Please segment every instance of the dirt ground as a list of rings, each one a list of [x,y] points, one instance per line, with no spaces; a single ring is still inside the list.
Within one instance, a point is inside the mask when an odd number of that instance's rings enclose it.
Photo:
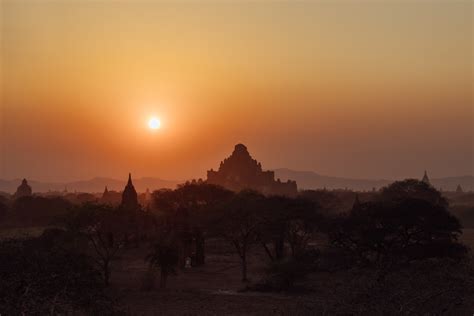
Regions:
[[[333,290],[341,280],[340,275],[336,278],[333,274],[321,274],[309,277],[305,282],[316,285],[312,291],[292,294],[264,293],[258,293],[244,290],[247,284],[241,282],[241,270],[239,258],[234,253],[231,246],[219,240],[207,240],[206,245],[206,262],[205,266],[179,270],[177,275],[169,278],[166,289],[159,289],[159,278],[158,271],[154,271],[155,287],[151,290],[143,290],[144,280],[150,280],[151,276],[149,266],[144,260],[150,248],[146,245],[125,250],[112,265],[111,286],[109,290],[123,309],[131,315],[328,315],[325,305]],[[262,279],[264,275],[264,268],[270,262],[260,247],[255,247],[250,255],[248,275],[251,282],[256,282]],[[38,235],[41,229],[35,228],[27,231],[23,229],[4,231],[0,234],[0,238],[15,237],[29,235]],[[465,229],[461,240],[474,249],[474,229]],[[469,312],[464,310],[459,315],[473,315]],[[474,299],[469,299],[472,303],[472,311],[474,311]]]
[[[147,247],[142,247],[127,251],[115,262],[112,277],[112,285],[116,296],[130,314],[135,315],[266,315],[295,315],[295,310],[302,310],[301,315],[313,314],[311,310],[304,311],[299,304],[304,300],[296,296],[272,294],[264,294],[242,291],[247,285],[241,281],[241,270],[239,258],[233,253],[231,248],[219,241],[208,241],[206,245],[207,254],[205,266],[191,268],[178,271],[178,275],[169,277],[166,289],[159,289],[159,277],[157,271],[154,290],[145,291],[141,289],[144,279],[150,277],[148,265],[143,259],[146,255]],[[251,281],[258,281],[264,274],[264,266],[269,262],[265,256],[255,249],[251,255],[248,274]]]
[[[112,287],[119,302],[132,315],[326,315],[326,301],[335,287],[337,282],[341,282],[340,275],[335,280],[334,275],[326,273],[313,276],[314,280],[306,280],[307,283],[317,284],[311,291],[298,294],[259,293],[248,291],[242,291],[247,284],[241,282],[240,259],[233,253],[232,248],[221,241],[213,241],[206,242],[206,249],[207,253],[205,266],[187,269],[178,271],[178,275],[170,277],[166,289],[159,289],[159,277],[157,271],[154,290],[142,291],[143,280],[150,277],[149,269],[144,259],[148,250],[146,246],[126,251],[114,265],[114,270],[112,276]],[[251,282],[260,281],[264,275],[264,269],[269,260],[259,247],[255,247],[250,256],[249,269],[248,274]],[[462,240],[473,248],[474,245],[474,230],[465,230]],[[462,314],[472,315],[464,309]]]

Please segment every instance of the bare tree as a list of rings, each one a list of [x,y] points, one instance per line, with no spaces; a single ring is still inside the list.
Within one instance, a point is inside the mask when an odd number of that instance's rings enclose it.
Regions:
[[[218,216],[214,226],[218,233],[226,239],[233,246],[241,261],[242,279],[243,283],[247,281],[247,266],[248,252],[251,246],[257,243],[261,222],[260,212],[262,209],[264,201],[264,197],[260,194],[253,191],[242,191],[234,196],[225,206]]]
[[[104,284],[108,286],[110,282],[111,266],[111,262],[117,258],[117,254],[124,246],[130,234],[129,217],[122,211],[117,211],[106,205],[94,204],[85,204],[78,208],[71,214],[67,220],[66,227],[70,232],[75,232],[78,238],[86,238],[89,243],[94,260],[97,265],[102,272]]]

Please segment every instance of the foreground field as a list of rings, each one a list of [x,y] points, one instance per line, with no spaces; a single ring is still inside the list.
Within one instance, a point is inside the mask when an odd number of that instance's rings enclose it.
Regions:
[[[461,237],[461,241],[467,245],[472,249],[474,249],[474,229],[470,228],[468,229],[463,229],[463,233]]]
[[[143,244],[138,247],[124,250],[113,263],[111,285],[108,291],[114,297],[121,308],[131,315],[326,315],[345,304],[340,295],[341,291],[351,289],[350,284],[353,275],[343,271],[331,272],[319,272],[311,275],[301,282],[297,290],[291,293],[260,293],[246,290],[247,285],[257,282],[264,277],[268,259],[259,246],[255,246],[250,256],[249,269],[250,283],[241,283],[240,259],[235,255],[231,246],[221,240],[209,240],[206,244],[206,266],[179,270],[177,275],[170,278],[166,289],[158,289],[158,271],[150,269],[144,259],[149,251],[149,246]],[[43,227],[6,229],[1,231],[1,238],[41,235]],[[467,298],[468,302],[454,311],[456,315],[471,315],[474,308],[472,298]],[[472,248],[474,245],[474,229],[465,229],[462,240]],[[144,285],[150,286],[150,282],[155,279],[155,287],[144,291]]]
[[[345,291],[352,291],[349,285],[354,276],[344,271],[330,272],[320,272],[310,275],[304,280],[299,283],[299,289],[291,293],[266,293],[254,292],[246,290],[247,285],[260,280],[264,277],[268,259],[257,246],[252,253],[249,268],[250,283],[241,283],[239,258],[232,252],[232,248],[221,241],[208,241],[207,248],[208,253],[205,266],[201,267],[182,270],[175,276],[170,278],[167,289],[158,289],[158,276],[155,289],[147,291],[142,290],[143,280],[151,277],[147,264],[142,259],[145,255],[148,248],[144,247],[131,250],[126,253],[116,262],[112,277],[112,290],[126,311],[132,315],[331,315],[334,310],[338,310],[345,304],[351,304],[338,296]],[[471,315],[474,305],[471,298],[467,298],[470,302],[454,310],[457,315]],[[474,242],[474,230],[469,230],[464,237],[466,242]]]

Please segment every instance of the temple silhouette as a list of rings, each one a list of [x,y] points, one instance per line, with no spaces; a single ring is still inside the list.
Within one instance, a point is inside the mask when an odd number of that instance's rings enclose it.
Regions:
[[[29,187],[27,180],[25,179],[23,179],[21,184],[17,189],[14,195],[15,198],[19,198],[25,196],[31,196],[32,194],[32,189],[30,185]]]
[[[231,156],[225,159],[220,164],[218,171],[212,169],[207,172],[207,183],[219,185],[236,192],[246,189],[252,189],[260,192],[266,195],[272,195],[297,196],[297,186],[296,181],[281,182],[280,179],[275,180],[274,171],[263,171],[261,164],[256,160],[252,158],[248,151],[246,146],[242,144],[237,144]]]
[[[429,178],[426,169],[424,172],[424,177],[423,175],[422,182],[423,182],[429,185],[431,185],[431,182]]]
[[[127,184],[124,189],[123,193],[122,194],[122,200],[121,205],[123,208],[130,209],[137,209],[139,208],[138,197],[137,193],[133,185],[131,177],[131,175],[129,172],[129,176]]]

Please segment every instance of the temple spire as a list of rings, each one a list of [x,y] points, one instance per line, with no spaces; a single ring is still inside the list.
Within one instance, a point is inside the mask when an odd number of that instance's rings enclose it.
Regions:
[[[359,200],[359,195],[360,194],[356,193],[355,198],[352,209],[353,211],[355,210],[359,210],[361,206],[360,199]]]
[[[427,174],[427,173],[426,169],[424,172],[424,177],[423,175],[422,182],[423,182],[429,185],[431,184],[430,181],[430,180]]]
[[[122,201],[121,203],[122,207],[129,209],[137,209],[139,208],[138,199],[137,193],[133,185],[131,177],[131,173],[129,173],[128,181],[126,185],[122,194]]]

